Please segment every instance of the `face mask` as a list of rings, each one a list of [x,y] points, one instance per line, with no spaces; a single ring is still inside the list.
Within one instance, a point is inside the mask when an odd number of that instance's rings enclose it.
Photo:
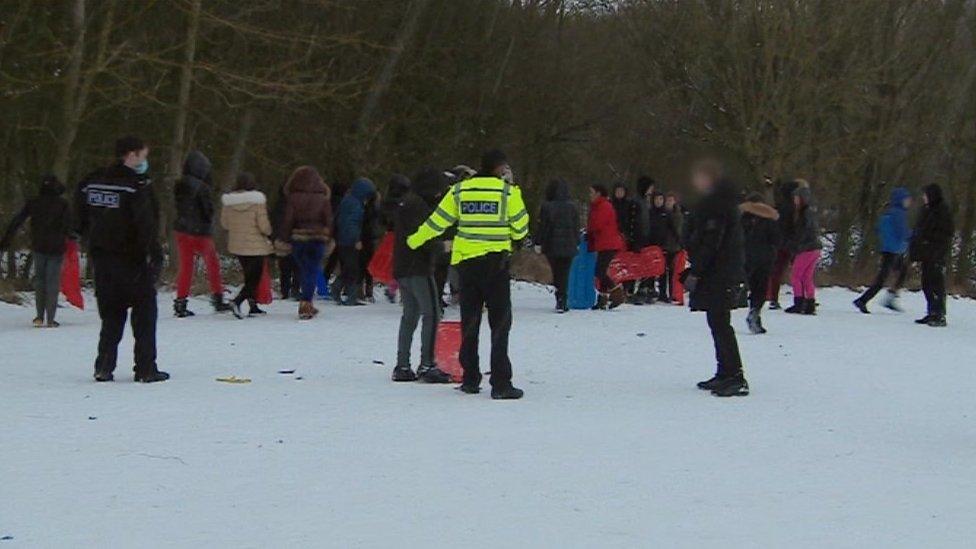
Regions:
[[[136,165],[133,169],[137,174],[142,175],[147,172],[149,168],[149,164],[148,159],[144,159],[140,164]]]

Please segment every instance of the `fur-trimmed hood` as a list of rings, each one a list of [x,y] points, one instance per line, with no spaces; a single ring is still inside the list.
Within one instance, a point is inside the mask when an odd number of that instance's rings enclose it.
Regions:
[[[224,207],[228,207],[239,210],[245,210],[255,205],[264,205],[267,201],[265,194],[259,191],[235,191],[223,195],[221,200]]]
[[[740,204],[739,208],[741,212],[772,220],[778,220],[780,216],[779,212],[773,207],[761,202],[746,201]]]

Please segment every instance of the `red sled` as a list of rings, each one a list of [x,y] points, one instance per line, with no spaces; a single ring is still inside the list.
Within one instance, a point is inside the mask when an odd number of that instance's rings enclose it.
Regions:
[[[666,261],[665,256],[661,248],[657,246],[648,246],[637,252],[618,252],[607,269],[607,274],[614,283],[619,283],[659,277],[666,272]]]
[[[387,232],[381,241],[374,254],[368,266],[368,270],[373,279],[387,286],[388,286],[394,281],[393,268],[393,259],[394,237],[393,232]]]
[[[459,358],[460,347],[462,336],[461,323],[458,321],[441,321],[438,326],[436,337],[436,349],[435,353],[439,369],[450,375],[452,380],[457,383],[461,382],[463,373]]]
[[[68,303],[80,309],[84,310],[84,298],[82,294],[79,251],[79,246],[77,241],[71,239],[67,239],[61,273],[61,291],[64,295]]]
[[[262,274],[258,285],[256,289],[256,303],[263,305],[270,305],[273,301],[273,296],[272,283],[269,266],[269,262],[266,258],[263,265]]]
[[[688,257],[686,250],[682,250],[675,255],[673,269],[673,274],[671,282],[671,295],[672,301],[679,305],[684,305],[684,287],[681,281],[681,274],[687,269]]]

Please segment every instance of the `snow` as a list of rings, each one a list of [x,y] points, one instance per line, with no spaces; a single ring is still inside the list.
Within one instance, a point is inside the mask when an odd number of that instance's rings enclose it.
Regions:
[[[719,399],[698,391],[693,383],[712,374],[712,351],[703,316],[670,306],[624,307],[614,312],[553,313],[546,289],[520,282],[514,288],[515,324],[511,344],[517,384],[527,391],[524,401],[502,402],[461,394],[449,387],[389,382],[394,356],[398,311],[390,304],[343,310],[325,305],[321,318],[304,324],[294,320],[295,303],[275,303],[269,317],[241,321],[208,313],[205,300],[193,300],[196,318],[177,320],[168,315],[171,295],[160,295],[160,366],[174,375],[166,384],[136,385],[130,378],[131,340],[126,336],[115,384],[94,384],[89,377],[98,329],[97,313],[62,309],[60,330],[31,329],[32,307],[0,304],[0,535],[10,547],[651,547],[971,547],[976,535],[976,375],[973,368],[976,304],[964,299],[950,302],[950,328],[934,329],[910,322],[923,308],[921,295],[907,294],[905,315],[877,309],[869,318],[854,311],[848,290],[821,291],[821,314],[813,318],[766,312],[767,336],[744,335],[744,312],[734,317],[753,393],[749,398]],[[229,385],[214,380],[227,375],[250,378],[251,384]]]

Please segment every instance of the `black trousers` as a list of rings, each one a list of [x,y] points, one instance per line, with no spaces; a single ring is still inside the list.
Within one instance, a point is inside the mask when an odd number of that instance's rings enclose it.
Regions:
[[[363,289],[364,296],[368,297],[372,297],[372,290],[374,285],[374,281],[372,276],[369,272],[368,266],[375,254],[376,247],[374,243],[370,242],[364,242],[362,250],[359,251],[359,262],[360,270],[358,283]]]
[[[300,279],[297,270],[297,266],[292,255],[288,254],[287,256],[279,257],[277,259],[279,274],[280,291],[283,298],[287,299],[288,297],[297,296],[300,292]]]
[[[156,327],[158,312],[153,276],[147,262],[117,255],[100,254],[92,256],[94,271],[96,298],[101,323],[101,327],[95,371],[109,373],[113,372],[117,366],[118,346],[122,338],[128,315],[131,308],[131,325],[134,338],[134,370],[137,376],[146,376],[156,372]]]
[[[924,260],[921,264],[921,277],[922,289],[927,302],[927,310],[929,315],[940,315],[944,316],[946,313],[946,288],[945,263],[940,261],[930,262]]]
[[[671,288],[673,277],[675,276],[674,269],[674,260],[677,254],[673,252],[665,252],[665,273],[657,279],[658,283],[658,296],[663,299],[668,298],[671,294]]]
[[[244,285],[234,300],[238,304],[242,303],[246,300],[252,300],[256,299],[256,291],[263,273],[265,256],[236,256],[241,266],[244,277]]]
[[[599,292],[607,293],[616,286],[607,273],[610,264],[616,255],[617,251],[601,251],[597,253],[596,269],[595,273],[600,285]]]
[[[894,284],[890,287],[891,291],[896,292],[901,288],[904,283],[907,273],[904,255],[900,254],[886,252],[882,252],[881,257],[881,261],[878,273],[874,281],[861,297],[862,300],[866,302],[874,298],[881,290],[892,272],[896,272],[896,278]]]
[[[356,250],[355,246],[343,246],[337,246],[337,251],[341,268],[341,285],[346,295],[346,299],[353,300],[360,298],[360,292],[359,291],[361,280],[360,250]]]
[[[770,274],[772,269],[772,265],[767,264],[753,267],[748,274],[749,299],[749,307],[752,309],[761,309],[766,302],[769,285]]]
[[[512,314],[510,290],[510,258],[508,253],[492,253],[487,255],[466,260],[457,265],[460,277],[460,306],[462,329],[462,340],[459,357],[463,370],[463,382],[467,385],[479,385],[482,377],[480,369],[479,337],[483,311],[487,307],[489,324],[491,331],[491,373],[490,382],[493,388],[505,389],[511,386],[512,368],[508,353],[509,336],[512,324]]]
[[[728,377],[742,374],[742,364],[736,337],[731,324],[731,313],[729,309],[709,309],[706,313],[707,322],[711,332],[714,344],[717,367],[717,375],[721,377]]]
[[[557,305],[563,304],[568,296],[569,275],[573,257],[559,257],[547,256],[553,275],[553,283],[556,295]]]

